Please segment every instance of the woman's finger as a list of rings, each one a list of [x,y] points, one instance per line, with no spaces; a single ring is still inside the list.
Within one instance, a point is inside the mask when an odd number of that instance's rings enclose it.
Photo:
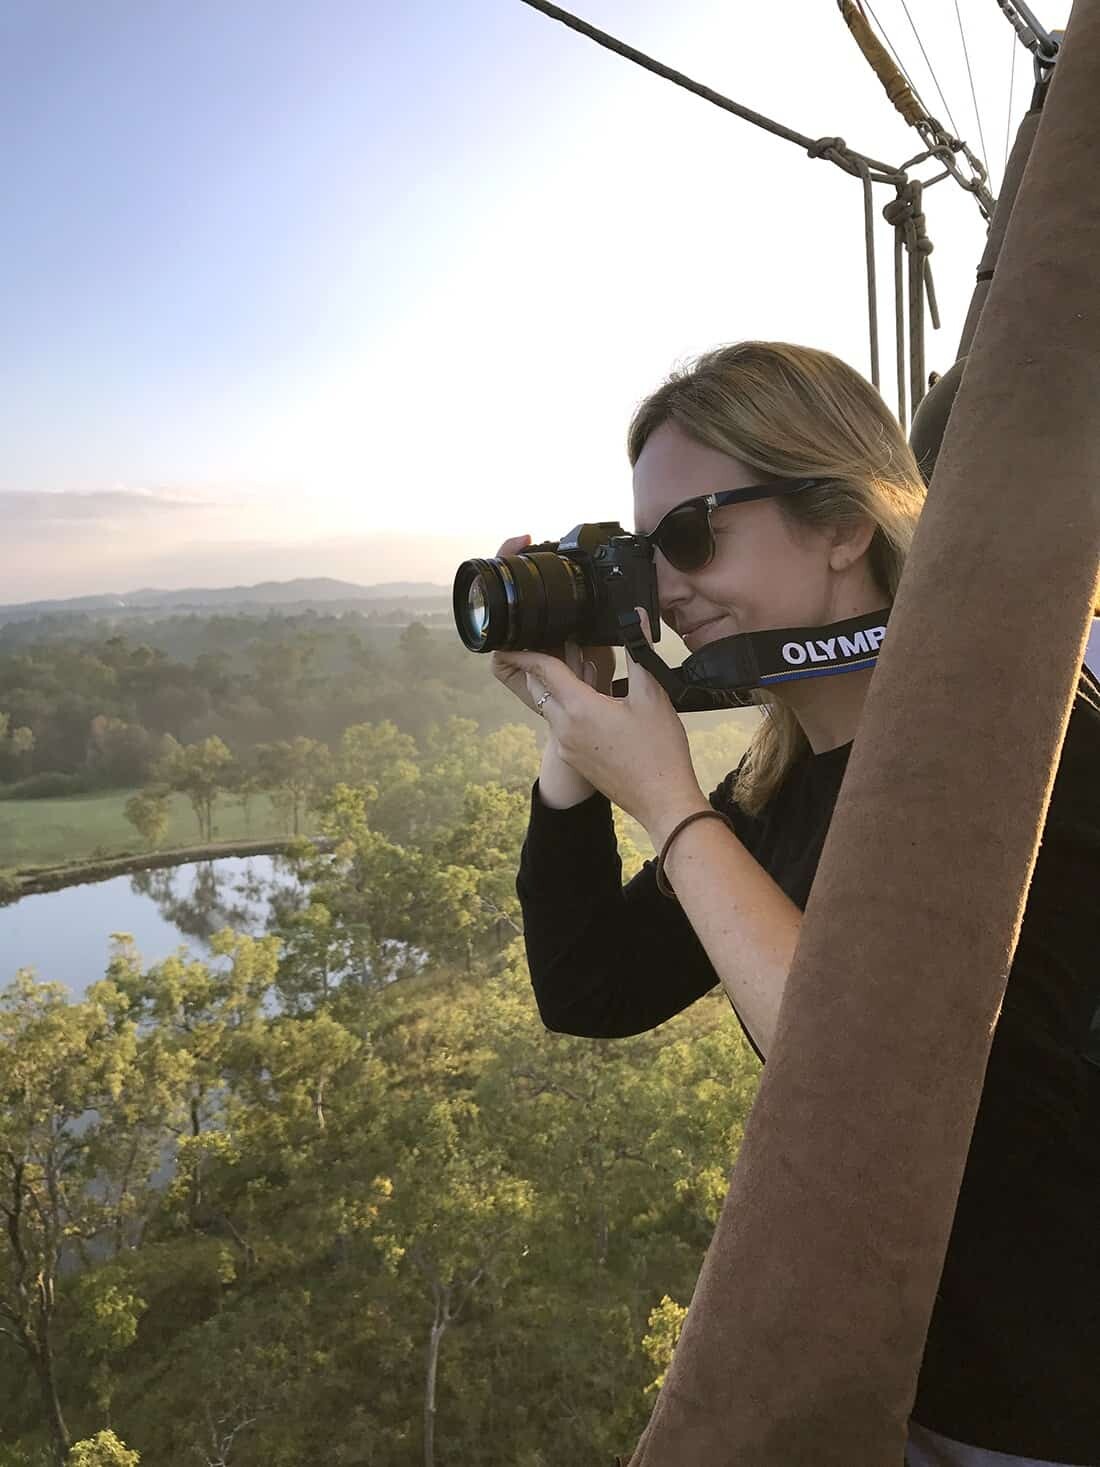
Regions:
[[[563,650],[564,661],[572,673],[579,678],[583,678],[583,660],[580,648],[575,640],[570,639],[565,642]]]
[[[626,660],[627,672],[627,695],[637,699],[668,699],[668,695],[657,678],[629,655]],[[636,607],[642,629],[648,643],[652,647],[652,638],[647,611],[642,607]]]
[[[536,702],[544,692],[549,692],[561,707],[568,709],[575,699],[578,688],[583,686],[579,677],[572,672],[561,659],[538,653],[512,653],[509,658],[526,674],[528,688]]]

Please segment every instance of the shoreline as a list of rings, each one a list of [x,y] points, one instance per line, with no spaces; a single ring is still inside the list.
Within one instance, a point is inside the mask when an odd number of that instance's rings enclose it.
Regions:
[[[47,868],[29,867],[12,873],[20,889],[7,899],[0,895],[0,906],[16,902],[25,896],[50,892],[74,886],[107,880],[141,870],[175,866],[230,857],[282,854],[293,844],[307,839],[319,852],[331,849],[337,842],[331,837],[301,835],[244,840],[234,840],[103,858]]]

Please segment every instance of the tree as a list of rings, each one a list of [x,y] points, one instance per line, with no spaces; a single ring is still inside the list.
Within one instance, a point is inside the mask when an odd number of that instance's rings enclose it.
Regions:
[[[245,820],[246,832],[251,832],[251,804],[253,799],[263,792],[263,782],[256,771],[246,769],[242,765],[239,769],[233,788],[233,798],[240,808]]]
[[[30,763],[30,756],[34,750],[36,745],[35,735],[29,727],[22,726],[14,729],[11,735],[11,747],[13,752],[21,761],[23,774],[29,773]]]
[[[483,748],[486,778],[509,790],[520,791],[526,796],[538,775],[541,757],[533,729],[517,724],[508,724],[484,737]]]
[[[294,740],[258,745],[255,751],[258,779],[264,789],[271,790],[273,804],[283,812],[295,835],[300,834],[302,818],[314,805],[329,775],[331,757],[327,746],[318,741],[297,736]]]
[[[117,1381],[111,1366],[112,1359],[125,1351],[136,1339],[139,1320],[147,1308],[146,1300],[129,1287],[122,1272],[108,1265],[88,1270],[77,1280],[75,1292],[79,1306],[76,1321],[71,1330],[72,1339],[79,1344],[91,1367],[90,1384],[96,1403],[109,1421]]]
[[[225,930],[210,939],[214,956],[231,959],[225,970],[177,954],[143,972],[131,945],[122,945],[114,954],[107,973],[113,987],[126,996],[132,1018],[153,1025],[148,1042],[149,1056],[166,1083],[160,1092],[163,1129],[175,1137],[175,1173],[167,1198],[190,1229],[200,1228],[206,1219],[204,1179],[231,1141],[219,1126],[225,1084],[237,1065],[246,1059],[262,1016],[264,999],[276,978],[279,944],[278,937],[254,938]]]
[[[152,790],[144,790],[128,799],[124,807],[125,818],[133,825],[150,849],[158,848],[166,833],[169,821],[169,800],[166,794]]]
[[[94,1437],[75,1443],[67,1459],[67,1467],[138,1467],[140,1456],[138,1452],[129,1450],[112,1430],[103,1430]]]
[[[417,746],[410,736],[399,731],[391,720],[383,720],[378,723],[363,723],[350,726],[343,731],[334,763],[337,781],[370,793],[372,827],[398,844],[405,844],[414,839],[423,821]]]
[[[526,791],[510,791],[494,784],[467,786],[461,812],[453,826],[437,837],[431,849],[431,861],[425,866],[423,935],[427,945],[441,957],[463,956],[468,970],[475,950],[491,939],[496,948],[521,933],[519,905],[515,890],[515,873],[526,824],[528,797]]]
[[[62,984],[38,984],[30,969],[22,969],[0,995],[0,1210],[5,1216],[4,1251],[0,1265],[0,1332],[21,1349],[36,1379],[56,1463],[63,1467],[71,1445],[58,1390],[55,1340],[59,1282],[65,1261],[75,1252],[86,1257],[88,1245],[110,1224],[110,1203],[89,1188],[108,1150],[103,1133],[111,1131],[117,1101],[132,1069],[137,1047],[136,1028],[126,1020],[120,993],[110,985],[94,985],[84,1002],[70,1003]]]
[[[107,787],[123,787],[144,781],[156,756],[158,742],[143,726],[115,717],[99,714],[90,721],[86,759],[87,765]]]
[[[20,771],[23,775],[29,772],[29,759],[36,746],[36,737],[29,726],[20,726],[12,727],[10,714],[0,712],[0,748],[5,748],[18,760],[21,767]]]
[[[393,782],[416,777],[417,748],[414,740],[408,735],[400,732],[392,721],[384,720],[378,723],[362,723],[344,728],[335,760],[337,778],[345,783],[360,786],[374,785],[380,788]]]
[[[686,1307],[679,1304],[666,1294],[650,1312],[648,1320],[649,1332],[642,1340],[642,1347],[650,1361],[658,1369],[658,1374],[646,1388],[647,1395],[655,1395],[661,1389],[685,1320],[688,1312]]]
[[[393,1175],[391,1199],[377,1240],[394,1268],[404,1260],[417,1271],[427,1288],[432,1310],[426,1343],[423,1403],[423,1467],[434,1467],[437,1385],[442,1342],[479,1288],[499,1293],[522,1261],[524,1237],[533,1208],[533,1189],[525,1179],[513,1175],[472,1099],[458,1095],[403,1108],[399,1117],[400,1130],[406,1133]]]
[[[188,797],[199,825],[200,839],[209,842],[214,838],[214,808],[219,795],[232,783],[233,756],[220,737],[212,736],[197,744],[182,746],[175,742],[158,762],[153,771],[154,781]]]

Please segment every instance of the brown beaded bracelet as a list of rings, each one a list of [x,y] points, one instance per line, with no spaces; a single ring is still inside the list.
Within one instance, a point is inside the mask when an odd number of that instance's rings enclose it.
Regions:
[[[656,875],[656,884],[661,894],[669,898],[675,898],[675,891],[664,876],[664,868],[668,852],[674,838],[692,821],[709,816],[718,818],[725,822],[731,830],[736,830],[732,821],[724,812],[711,808],[694,811],[676,825],[665,840],[657,862]]]

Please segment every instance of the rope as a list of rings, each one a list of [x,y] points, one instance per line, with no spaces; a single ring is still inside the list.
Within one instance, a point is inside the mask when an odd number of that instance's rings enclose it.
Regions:
[[[868,2],[868,8],[893,55],[894,65],[868,24],[861,0],[838,0],[839,9],[863,55],[880,79],[890,99],[905,119],[920,135],[927,149],[901,166],[900,172],[907,174],[910,168],[932,157],[938,158],[946,171],[925,182],[926,188],[950,175],[966,190],[974,194],[980,210],[987,222],[991,219],[995,202],[986,186],[988,164],[975,156],[964,140],[951,135],[931,113],[901,61],[900,57]],[[965,177],[956,160],[956,153],[962,153],[971,169],[971,177]],[[911,27],[913,22],[907,9]]]
[[[650,72],[777,136],[801,146],[810,158],[824,157],[862,182],[871,372],[874,387],[880,387],[880,367],[873,206],[873,183],[892,183],[897,195],[882,211],[895,233],[895,312],[899,407],[899,420],[906,425],[905,303],[908,295],[909,325],[909,393],[914,410],[924,394],[924,321],[926,301],[935,329],[940,324],[929,260],[932,248],[921,207],[922,183],[910,180],[905,169],[898,169],[849,148],[841,137],[809,138],[732,100],[660,62],[546,0],[522,0],[526,4]],[[935,156],[945,164],[945,174],[950,173],[968,190],[976,193],[985,213],[984,168],[960,139],[948,137],[939,123],[924,110],[924,120],[913,120],[929,147],[914,162]],[[963,150],[977,175],[972,180],[963,179],[953,154]],[[908,292],[904,284],[903,255],[908,255]],[[862,2],[856,1],[862,20]]]
[[[896,340],[899,404],[899,421],[906,427],[905,391],[904,314],[905,291],[902,266],[903,251],[908,257],[908,268],[909,400],[914,414],[925,392],[924,316],[926,299],[930,310],[934,329],[940,325],[929,258],[934,246],[927,234],[921,205],[923,186],[919,181],[913,180],[898,186],[896,198],[883,208],[883,217],[895,228],[895,286]]]
[[[882,83],[888,97],[908,125],[915,126],[918,122],[927,121],[926,110],[872,31],[868,22],[851,0],[839,0],[841,13],[864,56]]]
[[[977,99],[976,92],[960,9],[958,0],[954,0],[954,7],[957,18],[973,103],[977,122],[983,162],[988,177],[989,169],[988,160],[989,156],[984,137],[984,132]]]
[[[913,93],[927,114],[929,110],[923,100],[910,74],[904,65],[898,52],[891,41],[882,22],[878,18],[870,4],[870,0],[866,0],[866,8],[871,18],[877,26],[899,69]],[[862,15],[864,7],[863,0],[856,0]]]
[[[848,148],[842,138],[812,139],[732,100],[660,62],[546,0],[521,0],[526,4],[621,56],[754,125],[801,147],[812,157],[825,157],[851,175],[859,176],[861,163],[871,170],[874,181],[897,184],[902,175],[888,164]]]
[[[879,338],[878,321],[872,180],[869,169],[863,164],[861,171],[864,207],[866,272],[868,295],[868,319],[872,384],[877,390],[880,386]]]
[[[898,419],[904,431],[907,426],[906,399],[906,382],[904,260],[904,244],[902,230],[895,227],[894,242],[895,336],[898,403]]]

